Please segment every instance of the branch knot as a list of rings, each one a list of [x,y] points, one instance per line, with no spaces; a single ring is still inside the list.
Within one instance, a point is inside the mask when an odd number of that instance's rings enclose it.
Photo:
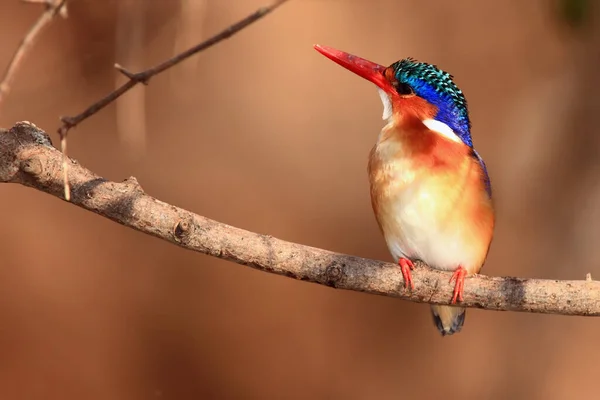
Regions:
[[[23,160],[20,164],[20,169],[24,172],[34,177],[39,177],[42,173],[44,168],[40,159],[38,158],[29,158],[31,159]]]
[[[345,276],[344,267],[345,269],[345,264],[340,265],[334,262],[326,268],[325,273],[325,281],[324,283],[328,286],[332,287],[336,287],[339,283]]]
[[[193,222],[191,218],[186,218],[188,219],[183,219],[179,220],[173,230],[174,238],[177,243],[186,243],[193,234],[194,230],[194,226]]]

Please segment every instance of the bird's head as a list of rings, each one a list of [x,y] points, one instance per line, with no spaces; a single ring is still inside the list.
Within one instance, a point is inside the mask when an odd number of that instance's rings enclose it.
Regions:
[[[321,45],[315,45],[315,49],[338,64],[375,84],[378,88],[384,108],[383,119],[390,121],[407,116],[419,118],[429,128],[437,131],[454,140],[459,140],[471,147],[473,146],[470,131],[470,123],[466,100],[462,92],[453,81],[453,77],[448,73],[441,70],[434,65],[421,62],[408,58],[396,62],[387,67],[372,62],[345,52]]]

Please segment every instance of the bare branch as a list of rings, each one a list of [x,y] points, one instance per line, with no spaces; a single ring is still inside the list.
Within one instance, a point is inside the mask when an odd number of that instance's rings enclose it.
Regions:
[[[397,265],[328,251],[293,243],[226,225],[163,202],[146,194],[134,177],[120,183],[110,182],[68,158],[72,188],[72,203],[128,227],[200,253],[231,261],[263,271],[332,287],[394,297],[416,302],[436,304],[449,304],[454,286],[449,283],[451,273],[434,270],[420,263],[413,272],[415,289],[411,291],[404,288],[402,276]],[[600,282],[589,280],[566,281],[491,277],[478,275],[467,278],[462,306],[496,310],[589,316],[600,316]],[[62,154],[53,147],[47,134],[28,122],[20,122],[8,131],[0,130],[0,182],[22,184],[63,199]]]
[[[155,66],[141,72],[135,73],[129,71],[119,64],[115,64],[115,68],[129,79],[127,82],[77,115],[72,117],[69,116],[61,117],[63,124],[59,129],[58,132],[61,137],[65,136],[69,130],[110,104],[139,83],[147,84],[152,77],[178,64],[191,56],[209,48],[222,41],[229,38],[255,22],[261,19],[287,1],[288,0],[277,0],[269,6],[263,6],[251,14],[203,42]]]
[[[23,0],[29,3],[42,3],[46,5],[46,10],[42,13],[38,19],[31,27],[22,40],[19,46],[15,52],[5,71],[0,84],[0,105],[9,92],[11,84],[22,61],[29,50],[33,45],[34,41],[48,24],[53,20],[55,16],[59,14],[66,18],[66,0]]]
[[[63,165],[64,197],[68,202],[70,199],[70,183],[68,177],[68,164],[66,161],[67,135],[69,130],[116,100],[139,83],[146,85],[152,77],[178,64],[191,56],[204,50],[224,40],[229,38],[273,11],[288,0],[277,0],[269,6],[264,6],[205,41],[153,67],[138,73],[131,72],[119,64],[113,65],[117,70],[129,79],[128,81],[98,101],[76,116],[66,116],[60,117],[63,124],[58,130],[61,141],[61,146],[65,159]]]

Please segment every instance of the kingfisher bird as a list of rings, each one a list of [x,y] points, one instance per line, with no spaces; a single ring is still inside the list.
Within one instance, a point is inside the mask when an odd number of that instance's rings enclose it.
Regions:
[[[485,163],[473,146],[470,120],[465,96],[453,81],[453,76],[434,65],[408,58],[397,61],[387,67],[327,46],[315,45],[316,50],[333,61],[377,86],[383,106],[383,118],[386,122],[369,154],[368,171],[372,208],[390,253],[399,265],[407,288],[414,289],[411,273],[415,261],[420,260],[435,269],[454,272],[449,282],[456,281],[450,305],[431,305],[433,320],[443,337],[460,331],[465,321],[466,309],[458,304],[462,301],[465,276],[479,273],[484,263],[492,241],[495,219],[490,180]]]

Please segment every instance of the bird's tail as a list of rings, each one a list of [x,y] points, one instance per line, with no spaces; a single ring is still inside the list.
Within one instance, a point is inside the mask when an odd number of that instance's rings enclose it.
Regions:
[[[434,322],[442,336],[451,335],[460,331],[464,323],[466,314],[466,308],[450,306],[444,306],[432,305],[431,309]]]

